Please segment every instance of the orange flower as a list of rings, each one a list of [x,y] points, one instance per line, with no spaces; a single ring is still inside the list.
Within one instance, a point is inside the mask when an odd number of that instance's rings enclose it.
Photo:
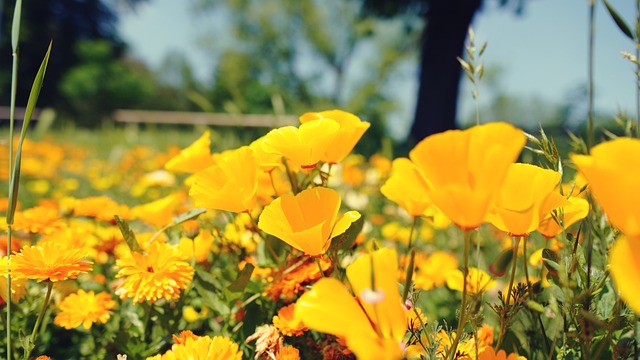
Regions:
[[[20,252],[11,257],[10,266],[11,274],[13,279],[34,279],[39,282],[47,280],[54,282],[69,279],[74,279],[80,274],[92,271],[92,262],[84,261],[87,255],[84,249],[72,247],[69,242],[53,243],[55,242],[46,242],[33,246],[24,246]]]
[[[320,119],[302,123],[298,128],[291,126],[286,126],[272,130],[264,138],[262,147],[264,151],[283,156],[292,162],[292,166],[301,167],[304,169],[314,168],[323,157],[328,148],[332,145],[340,126],[338,122],[332,119]]]
[[[311,290],[302,295],[296,303],[295,316],[301,318],[304,324],[311,329],[344,338],[348,347],[360,359],[401,359],[403,355],[402,340],[407,329],[406,310],[402,305],[395,274],[398,267],[395,249],[383,248],[355,260],[346,270],[348,279],[355,294],[356,299],[340,281],[334,278],[323,278],[314,284]]]
[[[102,292],[96,295],[93,291],[86,292],[81,289],[77,293],[71,294],[64,298],[60,306],[61,311],[54,319],[54,324],[63,327],[68,330],[75,328],[81,325],[86,329],[89,330],[94,322],[106,323],[110,317],[112,309],[116,307],[116,302],[112,299],[110,294],[106,292]]]
[[[164,166],[166,170],[174,172],[188,173],[192,174],[200,171],[214,164],[210,148],[210,133],[207,129],[202,136],[189,146],[181,151],[178,155],[170,159]]]
[[[437,287],[443,286],[446,282],[449,273],[458,269],[458,262],[455,256],[447,252],[441,251],[436,251],[428,256],[427,256],[422,253],[417,253],[414,261],[415,267],[413,275],[413,281],[416,289],[427,290]],[[402,275],[405,275],[405,271],[402,271]]]
[[[63,227],[64,223],[58,209],[41,206],[37,206],[32,208],[21,211],[17,211],[14,218],[13,229],[19,231],[23,231],[36,234],[49,234]],[[2,227],[6,230],[6,219],[2,218]]]
[[[340,110],[330,110],[319,112],[310,112],[303,114],[300,118],[301,123],[322,119],[332,119],[338,122],[340,126],[331,144],[327,149],[321,160],[327,163],[334,164],[341,162],[353,149],[364,133],[370,127],[370,123],[361,121],[360,118],[350,113]]]
[[[524,133],[510,124],[497,122],[472,127],[464,131],[452,130],[430,136],[419,142],[410,153],[410,159],[424,174],[430,184],[428,195],[432,202],[437,207],[459,227],[465,229],[473,229],[482,224],[492,199],[497,192],[507,172],[509,165],[517,159],[526,141]]]
[[[278,353],[277,352],[275,360],[300,360],[299,350],[292,346],[288,345],[283,347],[282,347]]]
[[[154,241],[145,249],[147,253],[129,252],[125,253],[121,258],[116,260],[116,266],[119,270],[115,277],[119,278],[124,277],[124,282],[119,285],[114,293],[122,299],[132,298],[134,303],[139,303],[145,300],[154,302],[161,298],[172,300],[180,297],[180,291],[185,289],[191,281],[195,270],[186,262],[181,259],[180,253],[169,244]]]
[[[405,210],[412,216],[421,216],[432,203],[428,196],[429,188],[428,180],[424,176],[421,170],[416,167],[408,158],[396,158],[392,164],[392,174],[381,188],[381,193],[387,198],[396,203]]]
[[[640,202],[640,191],[638,191],[638,180],[640,176],[640,140],[633,138],[619,138],[599,144],[592,148],[589,156],[585,155],[571,155],[571,159],[587,180],[597,203],[601,206],[611,224],[627,235],[635,237],[640,236],[640,213],[637,207]]]
[[[303,334],[307,329],[302,323],[299,319],[294,317],[295,303],[283,307],[279,310],[277,315],[273,317],[272,321],[274,326],[285,336],[298,336]]]
[[[518,356],[515,352],[508,355],[504,350],[500,350],[496,352],[493,348],[489,346],[479,354],[478,360],[526,360],[526,358],[522,356]]]
[[[559,192],[554,191],[561,179],[561,173],[529,164],[517,163],[510,166],[505,179],[487,215],[486,219],[499,229],[507,232],[514,236],[526,236],[537,228],[542,220],[554,209],[569,203]]]
[[[194,175],[194,179],[189,194],[195,200],[195,206],[210,209],[224,210],[238,213],[251,210],[256,204],[256,195],[258,187],[258,177],[259,163],[250,147],[245,146],[236,150],[227,152],[218,160],[216,164],[201,171]]]
[[[280,273],[273,274],[273,276],[269,276],[269,283],[265,291],[265,295],[274,301],[282,300],[286,302],[292,301],[296,295],[304,290],[304,286],[323,277],[323,273],[330,269],[331,263],[328,259],[320,258],[320,266],[323,272],[322,274],[316,261],[310,258],[302,259],[297,259],[291,266]]]
[[[258,226],[265,232],[279,238],[293,247],[311,256],[322,255],[328,249],[333,238],[345,232],[353,222],[360,218],[360,214],[356,211],[350,211],[339,217],[338,212],[340,208],[341,200],[336,191],[328,188],[317,187],[305,190],[296,195],[284,194],[266,207],[260,215]]]
[[[83,216],[95,218],[102,221],[113,221],[114,215],[118,215],[124,219],[131,219],[129,207],[119,204],[113,200],[105,196],[97,196],[95,197],[89,197],[81,199],[65,199],[62,203],[62,208],[66,208],[73,211],[73,216]]]
[[[174,193],[167,196],[151,202],[133,207],[130,211],[134,218],[140,219],[155,227],[160,228],[171,223],[177,212],[177,208],[181,205],[185,197],[184,193]]]
[[[263,144],[266,136],[263,136],[250,143],[249,147],[254,150],[254,153],[257,159],[261,169],[266,172],[271,172],[276,168],[282,166],[282,155],[273,153],[267,152],[263,149]]]

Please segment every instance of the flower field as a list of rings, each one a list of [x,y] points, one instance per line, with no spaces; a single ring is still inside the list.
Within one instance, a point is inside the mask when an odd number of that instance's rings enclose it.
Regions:
[[[637,358],[637,316],[640,306],[635,290],[640,276],[640,222],[638,182],[640,175],[640,140],[629,137],[612,138],[589,148],[577,138],[571,139],[571,154],[561,154],[543,131],[534,137],[507,123],[494,122],[432,135],[417,143],[406,158],[377,154],[367,158],[352,151],[370,124],[342,110],[302,113],[299,126],[280,127],[253,141],[229,140],[211,129],[154,142],[153,146],[135,144],[106,147],[98,141],[78,142],[48,138],[24,141],[17,204],[3,191],[0,284],[3,314],[0,358],[39,359],[461,359]],[[9,184],[9,142],[4,141],[0,176]]]

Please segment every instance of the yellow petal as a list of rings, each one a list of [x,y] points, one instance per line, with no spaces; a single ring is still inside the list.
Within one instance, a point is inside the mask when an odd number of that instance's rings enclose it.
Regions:
[[[178,155],[171,159],[166,163],[164,168],[169,171],[178,172],[195,173],[213,165],[213,160],[210,151],[210,134],[208,130],[203,133],[201,137],[188,147],[182,150]]]
[[[380,190],[385,197],[397,204],[413,216],[419,216],[423,214],[432,203],[428,196],[429,188],[427,181],[421,171],[407,158],[396,158],[392,164],[392,175],[383,185]]]
[[[636,314],[640,314],[640,297],[637,296],[637,287],[640,280],[640,238],[628,238],[622,235],[616,241],[611,251],[609,259],[611,274],[615,285],[622,298]]]

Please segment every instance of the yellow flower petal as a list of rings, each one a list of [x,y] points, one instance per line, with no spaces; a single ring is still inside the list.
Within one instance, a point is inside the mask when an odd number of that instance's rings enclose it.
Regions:
[[[637,296],[637,287],[640,280],[640,238],[635,238],[621,236],[616,241],[610,253],[609,260],[611,274],[615,285],[622,298],[636,314],[640,314],[640,297]]]
[[[420,216],[430,207],[431,201],[428,196],[429,188],[428,182],[425,178],[423,173],[408,158],[396,158],[392,164],[392,175],[383,185],[380,190],[385,197],[396,203],[405,210],[412,216]]]
[[[201,137],[188,147],[184,149],[176,156],[171,159],[165,164],[164,168],[169,171],[176,172],[195,173],[213,165],[214,162],[210,152],[210,133],[207,129]]]

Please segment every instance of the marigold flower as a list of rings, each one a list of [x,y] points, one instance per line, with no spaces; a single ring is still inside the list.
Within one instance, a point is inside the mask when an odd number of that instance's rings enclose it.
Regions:
[[[292,166],[300,167],[304,169],[314,168],[323,157],[328,148],[332,145],[337,132],[340,128],[340,124],[336,121],[332,119],[320,119],[303,123],[298,127],[290,126],[286,126],[271,130],[264,138],[262,146],[264,151],[283,156],[292,162]]]
[[[279,310],[277,315],[273,317],[272,321],[274,326],[280,331],[280,333],[286,336],[298,336],[303,334],[307,329],[301,321],[302,320],[294,316],[295,307],[295,303],[291,304],[283,307]]]
[[[210,209],[224,210],[239,213],[253,209],[257,202],[258,176],[259,164],[252,150],[247,145],[235,150],[227,152],[218,160],[216,164],[196,173],[189,194],[195,200],[195,206]]]
[[[380,190],[385,197],[397,204],[413,216],[421,216],[432,203],[428,196],[429,188],[429,184],[421,170],[417,167],[407,158],[396,158],[392,164],[392,174],[382,186]]]
[[[38,356],[37,358],[34,359],[37,360],[53,360],[48,356],[44,355],[40,355],[42,356]]]
[[[212,338],[208,336],[202,336],[196,338],[188,337],[183,344],[174,344],[171,349],[164,353],[147,358],[147,360],[182,360],[187,359],[210,360],[241,360],[243,352],[239,350],[238,344],[226,337],[216,336]]]
[[[296,295],[304,290],[304,286],[323,277],[323,273],[329,269],[331,265],[330,259],[320,258],[319,262],[322,273],[319,268],[318,262],[313,259],[307,258],[302,261],[299,259],[290,267],[279,273],[267,275],[269,280],[269,284],[265,290],[265,295],[274,301],[284,300],[286,302],[292,301]]]
[[[350,211],[339,217],[338,212],[340,208],[341,200],[336,191],[329,188],[318,187],[305,190],[296,195],[284,194],[265,207],[259,218],[258,226],[265,232],[279,238],[291,246],[309,255],[314,256],[324,254],[330,245],[331,239],[345,232],[353,222],[360,218],[360,214],[356,211]]]
[[[473,229],[482,224],[490,203],[506,175],[509,165],[517,159],[526,141],[524,133],[520,130],[507,123],[495,122],[476,126],[466,130],[453,130],[429,136],[418,143],[410,152],[409,158],[424,173],[430,184],[428,195],[432,202],[459,227],[465,229]]]
[[[169,160],[164,166],[165,169],[173,172],[188,173],[192,174],[200,171],[214,164],[210,148],[210,133],[207,129],[197,140],[186,148],[181,150],[179,154]]]
[[[17,253],[11,257],[10,267],[12,279],[34,279],[39,282],[47,280],[54,282],[69,279],[74,279],[80,274],[92,271],[92,266],[93,262],[85,261],[87,255],[85,250],[81,248],[75,248],[67,242],[56,243],[52,242],[46,242],[33,246],[24,246],[19,253]]]
[[[110,317],[112,309],[116,307],[116,302],[112,299],[110,294],[106,292],[101,292],[95,295],[94,291],[85,292],[84,290],[79,290],[77,293],[71,294],[64,298],[59,307],[61,311],[54,319],[54,324],[63,327],[68,330],[75,328],[81,325],[86,329],[90,329],[94,322],[106,323]]]
[[[484,271],[473,267],[468,268],[467,281],[467,292],[474,294],[482,291],[486,291],[496,286],[496,283],[490,275]],[[459,291],[463,291],[463,274],[461,270],[455,270],[448,273],[446,282],[448,287],[453,290]]]
[[[288,346],[283,346],[277,354],[275,360],[300,360],[299,350],[293,346],[287,345]]]
[[[105,196],[96,196],[79,199],[67,198],[62,201],[61,208],[65,209],[72,210],[74,216],[83,216],[95,218],[102,221],[113,221],[114,215],[118,215],[124,219],[131,219],[130,210],[127,206],[119,204],[113,200]]]
[[[406,311],[401,302],[396,274],[398,268],[396,250],[387,248],[383,248],[369,254],[362,256],[349,265],[346,270],[348,279],[355,294],[355,299],[340,281],[334,278],[323,278],[314,284],[311,290],[302,295],[296,303],[295,315],[302,319],[303,323],[311,329],[344,338],[349,349],[353,351],[357,358],[368,359],[399,359],[403,357],[402,340],[407,328]]]
[[[154,302],[161,298],[172,300],[180,297],[180,291],[185,289],[191,281],[195,271],[186,261],[182,260],[179,251],[168,244],[154,241],[145,249],[146,253],[132,252],[125,253],[121,258],[116,260],[116,266],[119,270],[115,277],[119,278],[124,277],[124,282],[118,286],[115,292],[121,299],[132,298],[134,303],[139,303],[145,300]]]
[[[640,237],[640,213],[637,208],[640,201],[640,191],[638,191],[638,180],[640,176],[640,140],[633,138],[620,138],[599,144],[592,148],[589,156],[585,155],[571,155],[570,158],[587,180],[597,203],[601,206],[611,224],[629,236]]]
[[[300,116],[300,122],[303,123],[321,119],[332,119],[338,122],[340,126],[331,144],[327,149],[321,160],[327,163],[334,164],[341,162],[353,149],[364,133],[370,127],[370,123],[361,121],[361,119],[355,115],[341,110],[329,110],[320,112],[309,112]]]
[[[34,234],[49,234],[65,226],[58,209],[42,206],[37,206],[32,208],[21,211],[17,211],[14,216],[13,229],[18,231],[22,231]],[[6,219],[2,218],[2,227],[6,230],[7,226]]]
[[[514,236],[526,236],[537,229],[540,223],[552,210],[569,203],[560,193],[555,190],[561,179],[561,174],[555,171],[524,163],[517,163],[510,166],[505,179],[487,214],[486,219],[499,229],[507,232]]]
[[[615,285],[622,298],[636,314],[640,314],[640,299],[637,295],[637,287],[640,276],[640,238],[634,237],[629,237],[622,235],[617,239],[610,252],[608,261],[612,277]]]

